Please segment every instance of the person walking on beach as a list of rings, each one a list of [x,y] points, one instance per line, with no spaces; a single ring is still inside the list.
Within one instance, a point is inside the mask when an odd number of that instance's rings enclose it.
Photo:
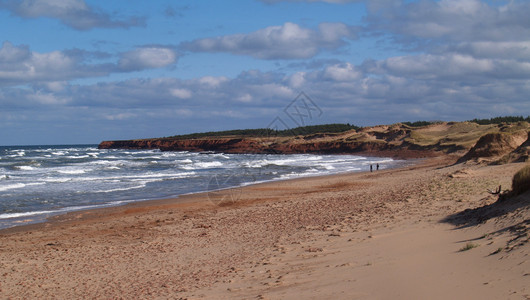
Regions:
[[[379,164],[377,162],[376,167],[376,171],[380,170],[379,169]]]
[[[373,172],[373,167],[371,163],[370,166],[370,172]]]

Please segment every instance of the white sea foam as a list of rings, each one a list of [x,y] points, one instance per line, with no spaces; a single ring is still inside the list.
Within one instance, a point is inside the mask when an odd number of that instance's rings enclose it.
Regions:
[[[93,191],[96,193],[108,193],[115,192],[126,191],[136,189],[144,188],[147,185],[145,184],[140,184],[140,185],[129,187],[117,188],[105,190],[101,190]]]
[[[92,157],[93,156],[87,155],[68,155],[70,156],[65,156],[66,158],[73,159],[84,159]]]
[[[20,170],[26,171],[30,171],[35,169],[35,167],[29,166],[16,166],[13,168]]]
[[[90,209],[103,206],[112,206],[117,204],[129,202],[130,201],[118,201],[114,203],[108,203],[97,205],[88,205],[80,206],[66,207],[55,210],[44,210],[27,212],[5,213],[0,214],[0,219],[10,219],[26,217],[33,216],[53,214],[63,213],[82,210]]]
[[[73,178],[62,177],[60,178],[42,178],[41,180],[47,183],[64,183],[70,181],[72,181]]]
[[[219,167],[223,166],[223,164],[222,162],[214,161],[212,162],[198,162],[194,164],[195,168],[201,169],[205,169],[210,168]]]
[[[57,211],[34,211],[32,212],[11,213],[6,213],[0,214],[0,219],[4,219],[17,218],[32,216],[46,214],[52,213]]]
[[[0,185],[0,191],[5,191],[9,190],[22,188],[26,186],[26,184],[22,183],[14,183],[16,184],[12,184]]]
[[[56,172],[63,174],[83,174],[87,172],[85,170],[77,169],[72,169],[70,170],[59,170]]]

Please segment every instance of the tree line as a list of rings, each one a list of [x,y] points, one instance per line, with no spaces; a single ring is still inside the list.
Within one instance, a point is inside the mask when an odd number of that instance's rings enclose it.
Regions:
[[[169,138],[184,139],[193,139],[209,137],[235,136],[244,137],[256,137],[279,136],[294,136],[321,133],[340,133],[354,129],[358,131],[361,127],[350,124],[343,124],[337,123],[335,124],[329,124],[317,125],[303,126],[281,130],[276,130],[268,128],[252,129],[244,129],[208,132],[179,135],[169,137]]]

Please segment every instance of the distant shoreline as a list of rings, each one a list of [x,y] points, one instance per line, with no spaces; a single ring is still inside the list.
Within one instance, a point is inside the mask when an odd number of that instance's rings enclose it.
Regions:
[[[258,154],[355,154],[370,156],[381,156],[405,159],[410,158],[420,158],[442,156],[448,154],[464,155],[468,151],[478,142],[480,138],[488,134],[516,135],[520,133],[526,137],[526,133],[530,128],[530,124],[526,122],[512,123],[489,123],[479,124],[475,122],[419,122],[418,124],[408,123],[401,123],[360,128],[349,125],[345,127],[325,127],[328,125],[302,127],[290,130],[274,131],[269,129],[253,130],[240,130],[221,132],[215,132],[169,137],[126,140],[103,141],[97,147],[101,149],[158,149],[162,151],[217,152],[219,153]]]

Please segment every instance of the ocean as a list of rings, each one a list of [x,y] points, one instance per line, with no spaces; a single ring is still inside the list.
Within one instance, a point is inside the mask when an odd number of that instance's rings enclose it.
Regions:
[[[281,155],[201,153],[183,152],[162,152],[158,150],[123,150],[97,149],[97,145],[58,145],[56,146],[16,146],[0,147],[0,228],[6,228],[18,225],[45,221],[48,216],[74,211],[122,204],[135,201],[170,198],[185,194],[210,191],[268,181],[369,170],[370,164],[379,164],[381,169],[392,168],[403,164],[405,162],[388,158],[367,157],[352,155],[322,155],[300,154]]]

